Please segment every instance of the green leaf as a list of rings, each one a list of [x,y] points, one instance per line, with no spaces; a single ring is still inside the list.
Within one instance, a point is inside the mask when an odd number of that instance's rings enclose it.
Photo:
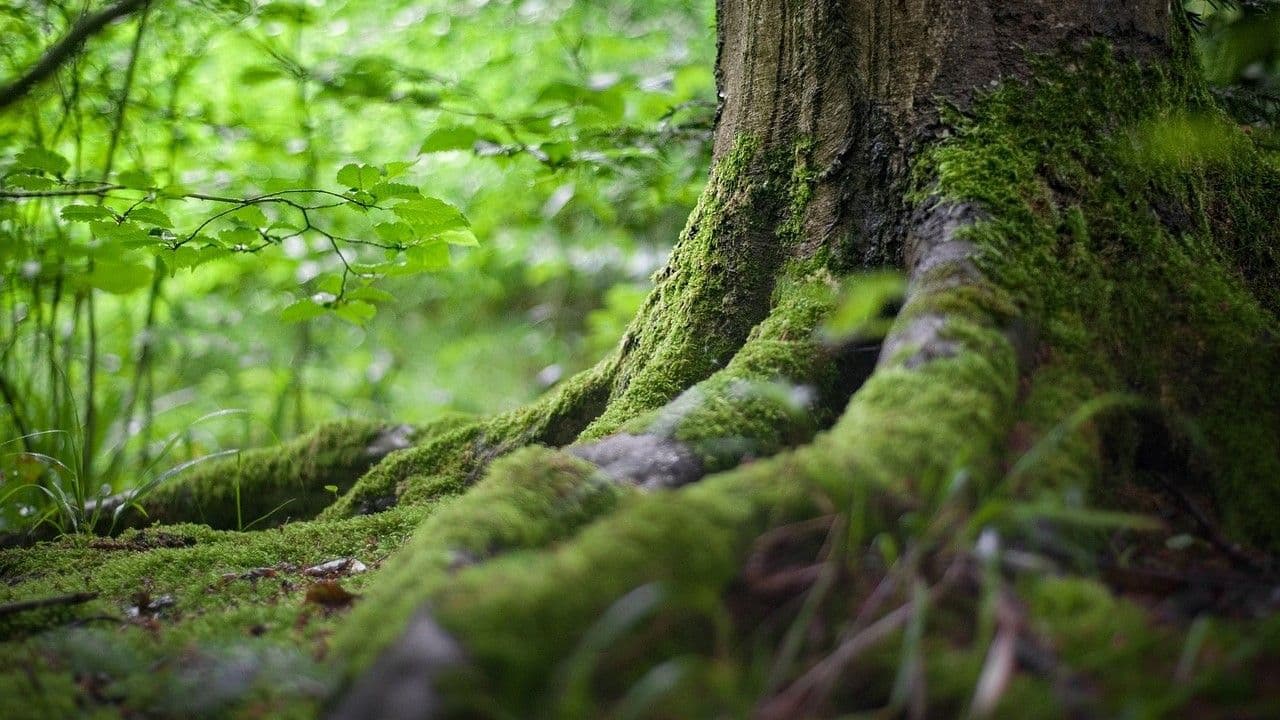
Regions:
[[[88,284],[94,288],[113,294],[126,294],[148,286],[151,282],[152,270],[149,266],[138,263],[119,262],[98,260],[94,265],[93,269],[87,276]]]
[[[380,182],[370,187],[369,192],[377,201],[381,201],[394,198],[412,198],[421,196],[421,192],[414,186],[400,183]]]
[[[437,239],[441,240],[450,245],[469,247],[479,246],[477,239],[469,227],[467,228],[457,228],[444,231],[437,236]]]
[[[240,73],[240,82],[247,85],[256,85],[275,80],[285,78],[286,76],[282,69],[276,66],[266,65],[254,65],[246,68]]]
[[[262,209],[258,205],[255,204],[242,207],[230,213],[226,217],[229,219],[237,220],[244,225],[255,228],[264,227],[268,225],[269,221]]]
[[[377,311],[375,306],[369,303],[357,300],[352,302],[345,302],[335,307],[333,312],[341,318],[356,325],[363,325],[375,316]]]
[[[287,322],[299,322],[315,318],[326,313],[326,308],[310,299],[304,299],[296,302],[285,308],[281,313],[281,319]]]
[[[410,243],[414,239],[413,230],[408,224],[401,222],[385,222],[374,225],[374,230],[381,239],[386,243],[398,245],[402,245]]]
[[[114,218],[113,214],[107,207],[78,204],[72,204],[62,208],[60,214],[63,219],[70,222],[85,222],[98,219],[107,218]]]
[[[144,206],[133,209],[128,215],[128,219],[139,222],[159,227],[172,229],[173,225],[172,220],[162,211],[156,208]]]
[[[230,248],[234,248],[240,246],[249,246],[260,240],[261,236],[255,229],[241,227],[222,230],[218,235],[219,242],[224,246]]]
[[[392,211],[411,226],[420,238],[438,234],[446,230],[467,227],[468,223],[462,213],[455,207],[439,199],[424,196],[395,206]]]
[[[127,188],[143,190],[151,189],[155,186],[155,182],[152,176],[144,171],[134,169],[117,174],[117,182]]]
[[[394,161],[386,164],[384,168],[385,177],[388,181],[402,175],[411,167],[416,163],[412,162]]]
[[[105,241],[126,242],[142,245],[151,245],[157,241],[149,235],[141,226],[131,222],[118,223],[110,221],[89,221],[90,231],[94,238]]]
[[[23,172],[21,173],[16,173],[5,178],[5,185],[22,190],[31,190],[36,191],[48,189],[55,184],[53,180],[44,176]]]
[[[901,299],[906,289],[906,280],[900,273],[887,271],[868,273],[852,277],[846,286],[843,299],[824,325],[823,330],[829,337],[840,340],[860,336],[872,337],[882,336],[887,330],[892,319],[885,317],[885,310]]]
[[[413,247],[406,251],[410,266],[413,270],[424,271],[435,271],[447,269],[450,263],[450,257],[447,244],[437,240]]]
[[[70,163],[64,157],[47,149],[35,146],[29,146],[16,157],[17,166],[44,171],[52,175],[61,176],[70,167]]]
[[[378,183],[381,178],[381,173],[378,168],[367,165],[359,165],[352,163],[346,165],[337,172],[336,179],[339,184],[355,190],[366,190]]]
[[[438,128],[428,135],[418,153],[425,154],[457,150],[471,150],[475,142],[479,137],[477,132],[472,127],[452,127]]]
[[[347,292],[346,297],[351,300],[362,300],[372,302],[391,302],[396,298],[387,291],[372,287],[360,287]]]

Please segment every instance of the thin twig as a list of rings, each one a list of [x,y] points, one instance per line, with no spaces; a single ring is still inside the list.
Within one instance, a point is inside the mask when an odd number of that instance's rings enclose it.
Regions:
[[[48,49],[40,59],[21,77],[0,89],[0,108],[4,108],[25,96],[37,85],[55,72],[76,53],[89,38],[103,30],[107,25],[142,8],[150,0],[123,0],[94,14],[86,16],[74,25],[64,38]]]
[[[81,592],[71,594],[26,600],[0,604],[0,617],[4,617],[41,608],[82,604],[98,598],[98,592]]]

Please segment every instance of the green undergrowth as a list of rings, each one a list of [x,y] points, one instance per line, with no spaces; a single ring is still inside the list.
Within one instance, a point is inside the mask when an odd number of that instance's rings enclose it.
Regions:
[[[978,206],[988,217],[964,233],[981,250],[980,265],[996,284],[1011,291],[1024,316],[1036,326],[1044,359],[1090,379],[1091,386],[1067,393],[1071,373],[1059,373],[1035,386],[1027,416],[1064,419],[1091,393],[1132,393],[1159,404],[1172,426],[1192,427],[1211,463],[1212,493],[1231,531],[1271,548],[1280,543],[1280,481],[1280,407],[1272,388],[1280,363],[1276,298],[1280,287],[1280,228],[1275,221],[1280,201],[1280,173],[1214,105],[1190,74],[1140,67],[1114,58],[1106,47],[1096,46],[1082,57],[1075,72],[1044,63],[1026,84],[1010,84],[977,101],[970,114],[950,117],[955,133],[928,152],[918,169],[920,199],[929,195]]]

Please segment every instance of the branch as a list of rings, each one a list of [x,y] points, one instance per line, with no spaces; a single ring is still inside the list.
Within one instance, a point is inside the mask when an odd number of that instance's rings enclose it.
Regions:
[[[85,42],[115,20],[126,16],[145,6],[150,0],[121,0],[115,4],[82,18],[70,30],[64,38],[48,49],[35,65],[30,68],[24,75],[0,90],[0,108],[4,108],[25,96],[39,83],[51,75],[77,52]]]

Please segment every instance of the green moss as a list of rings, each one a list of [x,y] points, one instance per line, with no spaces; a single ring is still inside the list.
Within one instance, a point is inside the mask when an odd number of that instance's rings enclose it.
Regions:
[[[248,450],[195,466],[192,470],[152,489],[144,489],[135,504],[120,513],[121,522],[132,525],[194,521],[225,529],[270,526],[292,519],[312,517],[350,487],[380,456],[371,453],[369,448],[390,426],[384,423],[356,421],[331,423],[278,447]]]
[[[96,600],[78,605],[7,616],[0,620],[0,690],[6,697],[6,717],[123,716],[171,717],[218,716],[236,708],[278,717],[310,717],[331,688],[332,674],[320,661],[328,652],[328,636],[345,614],[305,602],[306,591],[314,581],[301,570],[336,558],[353,557],[373,568],[402,545],[433,508],[408,506],[378,515],[330,522],[309,521],[256,532],[217,531],[201,524],[129,531],[110,539],[75,536],[29,548],[0,552],[0,602],[88,591],[100,594]],[[340,579],[346,589],[359,594],[373,572]],[[155,612],[130,617],[141,595],[151,599]]]
[[[830,351],[816,339],[816,329],[832,308],[833,291],[828,281],[782,281],[771,316],[754,328],[730,364],[659,409],[636,418],[621,427],[621,432],[658,435],[680,440],[700,456],[705,471],[714,472],[736,466],[745,459],[765,457],[810,439],[818,429],[832,420],[846,398],[839,397],[838,369]]]
[[[720,369],[734,356],[753,327],[767,316],[776,277],[784,258],[779,219],[794,200],[791,179],[797,160],[791,153],[782,158],[777,151],[765,151],[755,138],[741,137],[712,170],[711,178],[663,270],[655,276],[656,286],[623,337],[621,346],[623,357],[607,409],[583,434],[582,439],[596,439],[616,432],[622,425],[643,414],[660,408],[685,390]]]
[[[989,218],[965,233],[981,250],[981,268],[1001,287],[1010,290],[1025,317],[1039,329],[1043,345],[1068,356],[1061,361],[1091,374],[1100,393],[1137,393],[1159,403],[1174,421],[1190,420],[1207,440],[1214,470],[1213,493],[1234,532],[1266,545],[1280,544],[1280,524],[1272,508],[1280,506],[1280,447],[1280,406],[1270,388],[1280,364],[1275,298],[1280,279],[1276,208],[1280,206],[1280,173],[1207,101],[1199,88],[1158,69],[1143,69],[1114,60],[1105,48],[1095,47],[1070,72],[1044,65],[1027,85],[1011,84],[976,102],[969,117],[953,117],[954,135],[928,151],[918,168],[918,198],[935,195],[980,206]],[[1206,151],[1188,153],[1167,143],[1167,136],[1186,137],[1189,126]]]
[[[515,549],[541,547],[569,535],[586,522],[612,509],[632,492],[628,487],[614,484],[589,463],[557,451],[534,446],[520,450],[494,463],[484,479],[465,495],[444,505],[419,528],[412,539],[386,568],[363,606],[359,607],[336,640],[343,656],[351,659],[353,668],[362,669],[375,653],[397,637],[413,614],[432,594],[448,584],[459,569]]]
[[[617,371],[617,357],[612,356],[567,381],[529,406],[484,420],[458,423],[414,447],[393,454],[365,475],[342,497],[324,511],[322,518],[335,518],[380,511],[401,502],[428,502],[435,498],[461,492],[479,479],[490,462],[520,447],[533,443],[567,445],[599,413],[607,400],[610,380]]]

